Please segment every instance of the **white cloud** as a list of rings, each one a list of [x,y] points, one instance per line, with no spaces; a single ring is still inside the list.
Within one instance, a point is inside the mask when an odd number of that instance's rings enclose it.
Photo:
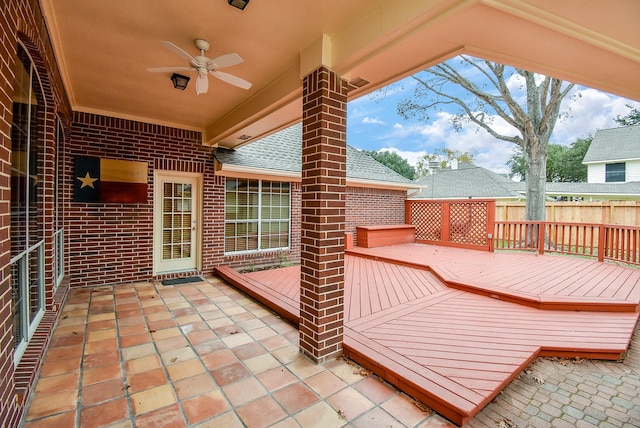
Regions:
[[[384,124],[384,121],[383,121],[378,118],[373,118],[366,116],[362,119],[362,123],[369,124]]]

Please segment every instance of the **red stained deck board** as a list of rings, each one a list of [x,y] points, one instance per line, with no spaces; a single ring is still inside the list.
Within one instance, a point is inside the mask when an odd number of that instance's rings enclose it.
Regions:
[[[632,269],[609,265],[600,268],[589,260],[550,256],[509,255],[505,258],[490,254],[468,250],[435,248],[418,244],[359,250],[345,256],[345,321],[343,349],[345,354],[457,424],[464,424],[478,412],[537,356],[549,356],[618,359],[629,345],[638,317],[640,274]],[[264,300],[274,299],[273,309],[298,314],[300,267],[281,270],[255,272],[248,275],[226,275],[234,281],[245,282],[239,287]],[[515,301],[527,298],[536,303],[538,308],[487,297],[496,292],[512,295]],[[452,289],[439,282],[438,277],[462,282]],[[561,295],[535,293],[536,282],[548,293],[569,293]],[[502,262],[506,262],[505,277],[496,276]],[[623,312],[601,312],[602,308],[622,308]],[[567,271],[560,275],[550,275],[549,270],[559,269]],[[467,279],[475,290],[464,291]],[[567,308],[582,308],[589,312],[568,311]],[[518,269],[524,282],[518,284]],[[501,285],[486,283],[493,279]],[[295,316],[283,314],[296,322]],[[522,263],[513,264],[522,256]],[[482,283],[472,283],[473,277]],[[544,306],[555,310],[540,310]]]

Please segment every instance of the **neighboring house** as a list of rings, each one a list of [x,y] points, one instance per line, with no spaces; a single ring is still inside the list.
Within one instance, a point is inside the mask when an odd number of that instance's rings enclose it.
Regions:
[[[420,193],[410,196],[410,199],[448,199],[485,198],[508,201],[522,201],[526,199],[526,183],[513,181],[503,176],[481,167],[461,163],[458,169],[447,169],[422,178],[416,182],[422,187]],[[583,200],[587,201],[616,200],[640,200],[640,181],[632,182],[608,183],[552,182],[546,182],[546,195],[549,200]]]
[[[583,164],[587,165],[588,171],[588,183],[611,183],[640,182],[640,125],[598,130],[594,136],[590,146],[583,160]]]
[[[411,195],[409,199],[465,199],[470,198],[506,200],[523,200],[524,196],[516,191],[515,187],[518,183],[485,168],[465,163],[460,163],[457,168],[438,171],[417,181],[422,189],[418,194]]]
[[[302,165],[302,124],[297,124],[262,139],[234,150],[218,148],[214,151],[215,175],[226,177],[225,206],[225,256],[240,255],[272,249],[291,251],[291,257],[299,255],[300,216],[290,214],[300,212],[300,188]],[[417,188],[416,183],[404,177],[357,149],[347,145],[346,186],[346,219],[345,232],[356,234],[356,225],[393,224],[404,223],[404,206],[408,190]],[[265,232],[267,226],[272,233]]]

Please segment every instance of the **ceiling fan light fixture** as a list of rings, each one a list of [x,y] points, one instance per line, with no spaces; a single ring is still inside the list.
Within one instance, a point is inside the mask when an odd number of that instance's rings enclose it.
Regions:
[[[180,75],[182,74],[173,73],[171,77],[171,80],[173,84],[175,89],[185,90],[187,86],[190,79],[188,76]]]
[[[244,10],[250,0],[228,0],[228,4],[241,10]]]

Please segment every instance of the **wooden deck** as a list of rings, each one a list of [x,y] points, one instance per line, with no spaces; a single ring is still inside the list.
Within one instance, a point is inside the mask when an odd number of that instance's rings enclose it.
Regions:
[[[419,244],[407,244],[380,248],[354,248],[345,257],[345,308],[344,353],[457,424],[463,425],[478,412],[538,356],[619,359],[628,347],[637,321],[640,304],[640,270],[575,258],[519,254],[493,253],[437,247]],[[219,275],[296,323],[299,316],[299,267],[294,267],[257,272],[241,275],[226,266],[217,269]]]

